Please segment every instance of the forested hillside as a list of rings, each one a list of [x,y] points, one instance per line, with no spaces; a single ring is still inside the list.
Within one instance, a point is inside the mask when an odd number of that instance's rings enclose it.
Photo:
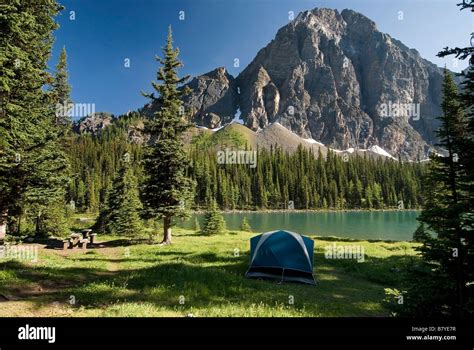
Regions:
[[[267,150],[259,150],[257,156],[257,165],[254,169],[246,165],[226,165],[217,163],[216,149],[235,146],[240,149],[244,148],[245,139],[229,131],[213,137],[195,136],[188,149],[192,164],[188,171],[197,184],[194,207],[198,209],[206,207],[214,197],[221,209],[287,209],[293,207],[297,209],[355,209],[414,208],[421,206],[421,179],[424,166],[418,163],[403,163],[393,160],[361,156],[344,158],[331,151],[326,158],[303,147],[292,153],[285,151],[278,147]],[[75,175],[69,189],[69,200],[73,200],[78,211],[97,212],[105,199],[106,189],[110,184],[124,154],[128,152],[137,176],[140,180],[142,149],[140,144],[129,142],[127,131],[130,124],[137,120],[137,116],[119,118],[97,135],[85,134],[74,136],[69,147],[72,170]]]

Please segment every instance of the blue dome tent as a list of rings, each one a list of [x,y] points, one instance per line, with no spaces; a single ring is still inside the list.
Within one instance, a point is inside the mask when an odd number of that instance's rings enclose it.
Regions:
[[[299,282],[314,285],[316,285],[313,274],[313,258],[314,240],[289,231],[279,230],[261,234],[250,239],[250,267],[246,273],[246,277],[251,278],[262,278],[277,279],[283,282]]]

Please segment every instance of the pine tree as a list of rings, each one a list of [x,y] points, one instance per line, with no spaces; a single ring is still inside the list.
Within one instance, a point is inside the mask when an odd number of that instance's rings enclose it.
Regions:
[[[459,160],[466,135],[466,123],[458,97],[458,90],[450,72],[446,70],[444,74],[441,125],[438,133],[439,145],[447,152],[447,156],[432,155],[429,170],[425,183],[425,193],[426,201],[419,219],[429,230],[435,233],[435,237],[428,236],[423,239],[423,245],[420,249],[422,257],[428,268],[411,288],[409,301],[414,304],[419,312],[423,312],[423,316],[439,316],[446,315],[463,317],[474,311],[472,307],[472,288],[468,283],[473,275],[472,260],[472,246],[467,246],[468,242],[472,242],[471,233],[464,224],[464,215],[468,200],[460,189],[465,177],[465,170]],[[430,295],[425,295],[424,289],[429,285],[433,290]],[[421,280],[423,285],[423,290],[417,287]],[[470,310],[466,310],[469,304]]]
[[[250,232],[252,231],[251,227],[247,219],[247,217],[244,217],[242,221],[240,229],[242,230],[240,231]]]
[[[67,113],[68,103],[70,103],[70,86],[68,82],[67,61],[65,47],[61,52],[55,75],[51,84],[51,89],[48,97],[51,99],[51,104],[55,105],[55,120],[51,126],[56,129],[56,144],[62,148],[63,154],[63,158],[67,150],[67,143],[66,136],[71,129],[71,121]],[[66,213],[64,199],[65,189],[61,189],[61,193],[52,198],[47,197],[38,205],[32,205],[29,211],[35,215],[36,226],[35,235],[38,236],[52,234],[63,234],[68,231]],[[70,172],[64,172],[64,176],[68,176]]]
[[[55,124],[54,101],[43,88],[52,82],[52,78],[46,71],[53,41],[52,32],[58,27],[53,18],[61,8],[55,1],[21,2],[16,1],[1,5],[0,26],[2,30],[0,41],[0,211],[0,232],[4,231],[4,224],[8,216],[16,215],[21,216],[26,205],[39,204],[45,206],[63,196],[66,180],[67,161],[59,143],[59,131]]]
[[[474,233],[474,64],[471,64],[467,71],[461,84],[460,102],[466,117],[467,127],[466,129],[467,137],[465,141],[462,145],[462,149],[459,158],[460,165],[465,169],[464,180],[460,185],[460,189],[466,199],[462,218],[464,227]],[[474,280],[474,235],[470,234],[465,237],[466,253],[466,264],[470,267],[466,278],[469,282]],[[474,292],[470,284],[468,293],[470,300],[474,300]]]
[[[179,50],[173,48],[173,43],[171,27],[169,27],[167,45],[163,50],[164,59],[156,58],[162,65],[157,74],[157,78],[161,83],[151,83],[158,94],[157,98],[154,93],[143,94],[150,99],[152,103],[158,106],[158,110],[146,125],[146,130],[151,136],[151,141],[145,152],[144,165],[146,176],[142,194],[147,217],[163,218],[164,234],[162,244],[171,244],[171,231],[172,219],[176,217],[185,217],[189,215],[187,208],[191,205],[193,195],[194,185],[190,178],[186,177],[186,171],[189,165],[189,161],[183,146],[181,136],[189,127],[183,119],[181,97],[189,93],[189,89],[178,89],[179,85],[185,83],[189,77],[179,78],[176,71],[182,64],[178,59]]]
[[[130,164],[130,155],[126,153],[123,161],[113,182],[108,201],[108,213],[105,214],[107,231],[116,234],[127,236],[139,235],[142,230],[142,222],[140,216],[142,205],[139,198],[138,186],[137,179]]]
[[[60,55],[59,61],[56,67],[56,74],[55,74],[51,92],[56,105],[56,124],[65,132],[69,130],[72,122],[69,116],[71,100],[70,98],[71,88],[68,81],[67,60],[67,54],[64,46]]]
[[[208,235],[220,234],[226,231],[226,226],[225,221],[219,210],[217,204],[215,200],[213,200],[208,210],[205,215],[204,225],[202,231],[203,234]]]
[[[450,55],[454,55],[462,60],[469,59],[469,65],[468,70],[460,74],[463,78],[459,100],[466,119],[466,135],[464,139],[458,141],[460,152],[457,156],[459,168],[463,169],[461,180],[457,183],[460,196],[463,196],[465,200],[460,200],[464,212],[460,214],[462,230],[473,232],[474,228],[474,48],[472,45],[472,33],[470,33],[471,37],[471,46],[463,48],[446,48],[437,55],[443,57]],[[465,289],[465,294],[459,295],[459,305],[465,303],[469,309],[469,314],[473,314],[474,293],[472,281],[474,280],[474,239],[473,235],[466,234],[461,239],[464,246],[463,256],[458,263],[465,266],[464,270],[465,276],[458,272],[458,290],[463,291],[461,284],[464,278],[468,283]],[[463,1],[463,2],[456,5],[462,10],[474,10],[474,4]]]

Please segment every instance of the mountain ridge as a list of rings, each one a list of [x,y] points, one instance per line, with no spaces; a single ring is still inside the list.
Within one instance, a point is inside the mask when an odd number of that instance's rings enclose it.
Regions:
[[[183,98],[184,113],[194,125],[215,129],[223,127],[237,118],[253,131],[263,130],[277,122],[304,140],[310,140],[336,150],[367,150],[374,146],[378,146],[391,156],[406,160],[426,159],[436,143],[435,131],[440,123],[436,118],[440,114],[442,69],[431,62],[421,57],[417,50],[409,48],[400,41],[378,30],[375,22],[360,13],[347,9],[340,12],[332,9],[317,8],[299,13],[295,19],[279,29],[272,40],[258,52],[252,61],[235,77],[228,73],[225,67],[219,67],[195,77],[187,84],[192,90],[191,94]],[[140,114],[150,118],[160,106],[149,104],[138,110]],[[382,106],[389,112],[384,116]]]
[[[311,138],[334,148],[368,148],[376,144],[391,153],[406,159],[424,159],[432,149],[436,141],[435,132],[438,126],[437,117],[440,113],[442,69],[420,56],[416,49],[410,49],[400,41],[378,30],[375,23],[364,15],[348,9],[341,11],[318,8],[301,12],[295,19],[278,30],[273,40],[258,52],[250,64],[235,79],[223,67],[217,68],[225,73],[226,79],[218,78],[212,85],[223,86],[234,103],[222,115],[211,110],[213,106],[208,106],[204,109],[198,104],[189,103],[193,98],[184,101],[185,109],[190,112],[190,119],[198,125],[214,128],[229,123],[237,106],[246,125],[255,131],[277,121],[303,138]],[[416,105],[421,112],[419,116],[380,117],[380,105],[389,105],[393,106]],[[197,94],[202,96],[202,88]]]

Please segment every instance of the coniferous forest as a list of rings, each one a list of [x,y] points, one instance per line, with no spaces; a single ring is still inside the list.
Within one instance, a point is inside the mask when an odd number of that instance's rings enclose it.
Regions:
[[[220,209],[228,210],[288,209],[292,207],[296,209],[408,209],[419,208],[422,204],[421,180],[424,173],[425,163],[403,162],[360,156],[351,157],[345,160],[332,151],[326,158],[301,147],[294,154],[281,150],[277,146],[269,150],[258,150],[258,160],[256,169],[245,165],[236,165],[217,164],[215,151],[193,142],[189,148],[191,164],[187,171],[190,177],[197,182],[192,208],[205,209],[215,197]],[[143,170],[139,162],[142,158],[142,149],[140,145],[127,142],[125,122],[105,129],[101,135],[75,135],[68,149],[73,170],[76,175],[68,190],[68,201],[73,200],[78,210],[96,213],[105,199],[106,190],[110,186],[123,154],[130,152],[135,172],[139,178]]]

